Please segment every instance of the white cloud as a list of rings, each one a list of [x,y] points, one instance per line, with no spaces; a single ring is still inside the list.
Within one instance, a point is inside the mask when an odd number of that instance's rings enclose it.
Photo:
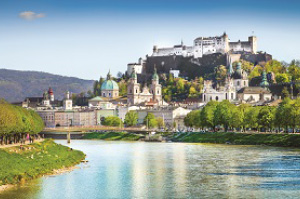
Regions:
[[[19,15],[20,18],[27,20],[32,20],[45,17],[46,15],[43,13],[38,13],[38,14],[31,11],[23,11],[25,12],[21,12]]]

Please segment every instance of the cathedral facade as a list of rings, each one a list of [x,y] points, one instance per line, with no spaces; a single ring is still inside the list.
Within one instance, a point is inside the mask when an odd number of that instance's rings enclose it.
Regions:
[[[131,77],[127,85],[127,105],[130,106],[145,104],[150,103],[154,104],[161,105],[163,104],[162,95],[162,87],[160,83],[159,85],[159,77],[157,73],[156,68],[152,77],[152,82],[149,90],[149,87],[145,84],[142,90],[140,89],[140,85],[137,81],[137,75],[136,71],[132,71]]]

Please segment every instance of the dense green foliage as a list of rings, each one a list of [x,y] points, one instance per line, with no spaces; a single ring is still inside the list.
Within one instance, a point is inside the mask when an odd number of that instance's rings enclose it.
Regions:
[[[107,116],[109,117],[105,117],[104,120],[103,122],[102,120],[102,125],[107,126],[121,127],[123,124],[122,120],[118,117],[116,116]]]
[[[32,134],[36,134],[40,132],[44,129],[44,123],[42,119],[35,111],[31,110],[27,110],[21,107],[12,105],[3,100],[1,101],[0,102],[0,131],[1,143],[11,141],[16,142],[20,142],[23,136],[24,137],[26,133]]]
[[[221,102],[214,101],[210,101],[203,109],[190,112],[184,119],[185,125],[189,127],[204,128],[209,128],[215,131],[217,126],[224,128],[224,131],[231,130],[238,128],[244,131],[248,128],[248,129],[252,129],[257,130],[260,128],[269,131],[278,131],[284,129],[287,133],[290,128],[294,133],[296,129],[300,127],[300,99],[292,100],[286,97],[278,107],[261,106],[259,107],[251,107],[246,104],[242,104],[238,106],[233,105],[229,101],[225,100]]]
[[[135,111],[131,111],[133,110],[129,111],[128,111],[125,116],[124,122],[126,125],[127,126],[136,126],[138,121],[138,113]]]
[[[144,119],[144,124],[149,128],[153,128],[157,126],[157,121],[153,113],[148,113],[146,117]]]
[[[196,77],[195,79],[191,81],[187,81],[182,78],[173,78],[173,74],[169,74],[169,76],[162,79],[163,90],[162,91],[164,99],[165,100],[169,102],[170,101],[174,101],[186,99],[188,97],[199,97],[202,91],[203,87],[203,79],[201,76],[200,78]]]
[[[92,80],[85,80],[77,78],[57,75],[52,74],[43,72],[25,71],[21,71],[4,69],[0,69],[0,98],[3,98],[8,101],[11,102],[23,101],[26,97],[35,96],[42,96],[43,92],[51,86],[55,94],[55,98],[62,99],[66,90],[70,91],[72,93],[79,93],[84,92],[88,90],[92,90],[94,81]]]
[[[94,132],[96,133],[88,133],[83,136],[83,139],[97,139],[108,140],[117,141],[115,140],[121,141],[119,140],[126,141],[136,141],[140,139],[142,137],[139,135],[131,133],[119,132],[114,132],[102,133],[98,133]]]
[[[7,184],[14,184],[24,180],[35,178],[43,174],[51,173],[54,169],[58,169],[72,166],[79,163],[86,157],[83,152],[75,150],[70,150],[70,148],[55,143],[51,140],[45,140],[45,141],[28,145],[25,145],[21,147],[12,147],[0,149],[0,185]]]
[[[198,133],[184,134],[182,133],[174,136],[173,141],[187,142],[208,143],[216,143],[223,144],[227,143],[239,145],[267,145],[271,146],[294,147],[300,147],[300,135],[298,134],[253,134],[241,133],[220,132],[216,133]]]

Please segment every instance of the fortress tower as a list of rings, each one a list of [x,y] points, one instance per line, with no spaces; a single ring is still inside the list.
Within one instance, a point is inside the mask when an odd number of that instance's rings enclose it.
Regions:
[[[252,53],[256,54],[257,52],[257,37],[255,36],[251,36],[247,38],[249,39],[248,40],[252,49]]]

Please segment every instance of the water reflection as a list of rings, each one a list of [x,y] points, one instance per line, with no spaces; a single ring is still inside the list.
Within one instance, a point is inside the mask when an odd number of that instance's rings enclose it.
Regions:
[[[41,199],[60,198],[165,198],[294,198],[300,195],[300,154],[298,150],[270,147],[236,146],[201,144],[165,143],[121,142],[111,142],[78,140],[72,142],[71,147],[82,150],[87,154],[88,164],[81,164],[79,169],[57,176],[48,176],[6,192],[0,195],[0,199],[5,198],[37,198]],[[65,144],[61,139],[59,142]]]

